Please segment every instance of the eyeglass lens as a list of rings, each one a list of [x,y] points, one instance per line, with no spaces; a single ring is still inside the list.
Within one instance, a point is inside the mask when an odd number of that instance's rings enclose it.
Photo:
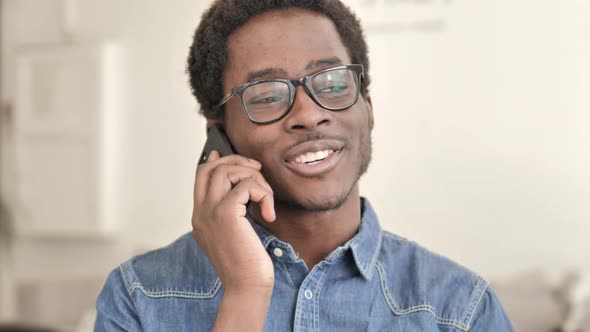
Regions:
[[[263,122],[272,121],[282,116],[289,110],[290,106],[291,86],[285,82],[275,81],[268,81],[255,84],[248,87],[243,91],[242,98],[244,106],[251,119],[258,122]],[[358,94],[358,89],[357,74],[353,71],[346,68],[324,72],[313,76],[311,80],[312,93],[321,106],[328,109],[341,109],[349,107],[355,102]]]

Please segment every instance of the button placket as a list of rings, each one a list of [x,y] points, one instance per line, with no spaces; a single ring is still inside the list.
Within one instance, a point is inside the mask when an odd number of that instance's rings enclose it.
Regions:
[[[294,324],[294,331],[314,331],[318,329],[319,314],[318,301],[317,295],[322,287],[326,273],[328,269],[328,265],[324,262],[317,264],[307,276],[301,285],[299,296],[297,303]]]

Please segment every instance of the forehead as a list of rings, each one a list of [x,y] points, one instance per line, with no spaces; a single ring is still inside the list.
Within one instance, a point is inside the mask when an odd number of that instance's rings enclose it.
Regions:
[[[228,39],[228,59],[224,73],[224,89],[249,81],[249,74],[267,71],[269,76],[292,77],[299,77],[337,60],[341,63],[350,63],[350,58],[346,48],[343,44],[333,22],[326,16],[303,9],[288,9],[268,12],[253,18],[231,34]]]

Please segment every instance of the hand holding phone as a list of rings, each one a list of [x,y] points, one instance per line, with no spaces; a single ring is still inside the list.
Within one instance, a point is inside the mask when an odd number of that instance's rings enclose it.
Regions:
[[[262,217],[267,223],[275,220],[273,191],[260,172],[262,165],[257,161],[235,154],[228,139],[220,126],[212,126],[208,132],[208,138],[200,157],[196,175],[194,193],[194,206],[192,219],[193,237],[204,251],[220,277],[226,293],[241,293],[254,289],[272,289],[274,282],[274,270],[272,261],[246,217],[248,201],[253,201],[259,204]]]

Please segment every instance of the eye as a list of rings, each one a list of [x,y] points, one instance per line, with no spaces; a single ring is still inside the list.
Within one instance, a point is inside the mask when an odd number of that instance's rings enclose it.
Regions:
[[[283,96],[279,95],[271,95],[269,96],[256,96],[249,100],[248,103],[250,105],[254,105],[252,106],[259,105],[265,105],[282,101],[283,100]]]
[[[337,94],[347,90],[348,89],[348,85],[344,84],[337,84],[331,86],[320,89],[317,93],[326,94],[324,93]]]
[[[350,87],[347,83],[343,82],[332,82],[328,85],[327,83],[325,86],[319,87],[316,90],[316,95],[318,95],[318,97],[338,97],[344,95],[348,92]]]
[[[267,109],[268,108],[277,107],[289,100],[289,86],[283,82],[267,81],[255,84],[247,88],[244,92],[242,98],[247,107],[260,109],[261,108]]]

